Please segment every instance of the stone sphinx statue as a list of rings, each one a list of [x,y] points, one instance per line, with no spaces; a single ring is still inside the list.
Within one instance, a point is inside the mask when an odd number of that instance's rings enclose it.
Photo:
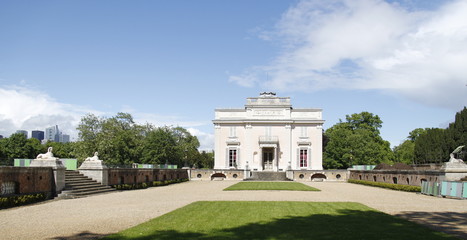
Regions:
[[[103,161],[98,158],[98,153],[97,151],[95,152],[93,157],[89,157],[84,160],[86,161],[97,161],[101,162]]]
[[[464,147],[465,146],[461,146],[457,147],[450,155],[450,158],[449,163],[463,163],[465,162],[461,159],[456,159],[454,155],[455,154],[459,154],[462,150]]]
[[[98,156],[98,152],[96,150],[93,157],[87,157],[84,161],[79,168],[80,172],[88,170],[92,172],[92,171],[100,169],[107,168],[102,159],[101,161]],[[95,174],[93,173],[88,173],[91,174]]]
[[[56,159],[53,154],[52,152],[53,148],[51,147],[49,147],[47,153],[37,155],[36,159],[51,160],[56,160]]]

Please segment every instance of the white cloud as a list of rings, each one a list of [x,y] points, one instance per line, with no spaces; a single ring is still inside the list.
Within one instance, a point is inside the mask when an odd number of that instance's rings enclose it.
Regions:
[[[200,129],[192,128],[188,128],[187,130],[193,135],[197,137],[200,143],[200,145],[199,150],[212,151],[214,148],[214,134],[204,132],[199,130]]]
[[[391,91],[427,105],[458,109],[467,104],[467,1],[450,1],[440,8],[432,11],[411,11],[396,3],[391,4],[380,0],[332,0],[328,1],[310,0],[300,2],[285,12],[268,39],[282,40],[283,49],[270,64],[262,66],[254,66],[238,76],[230,76],[230,80],[244,86],[260,84],[284,91],[308,91],[331,88],[372,89]],[[263,72],[268,72],[271,80],[259,82],[257,76]]]
[[[211,125],[211,122],[201,121],[189,121],[185,120],[181,117],[177,116],[167,116],[159,115],[151,113],[143,113],[132,110],[126,112],[131,113],[134,118],[135,122],[141,124],[148,123],[152,124],[156,126],[178,126],[186,128],[191,134],[197,137],[200,143],[200,150],[210,150],[214,149],[214,135],[209,133],[204,132],[198,128],[202,126]]]
[[[44,131],[49,126],[58,125],[60,130],[65,134],[70,134],[73,140],[77,137],[76,127],[83,115],[89,112],[94,112],[79,106],[60,103],[53,99],[47,94],[42,92],[21,87],[2,87],[0,90],[0,134],[4,136],[8,136],[18,130],[26,130],[29,132],[33,130],[40,130]]]
[[[50,97],[47,93],[22,87],[0,87],[0,134],[6,137],[19,130],[27,130],[30,138],[31,130],[40,130],[44,131],[47,127],[58,125],[60,130],[65,134],[71,135],[72,140],[77,140],[77,133],[76,129],[82,117],[88,113],[92,113],[98,116],[102,116],[115,115],[75,105],[61,103]],[[202,126],[210,124],[210,122],[196,121],[188,121],[179,116],[166,116],[149,113],[139,112],[130,106],[123,106],[121,111],[130,113],[138,124],[150,123],[156,126],[181,126],[186,128],[194,135],[198,137],[201,145],[200,150],[212,150],[214,145],[214,135],[206,133],[196,128]]]

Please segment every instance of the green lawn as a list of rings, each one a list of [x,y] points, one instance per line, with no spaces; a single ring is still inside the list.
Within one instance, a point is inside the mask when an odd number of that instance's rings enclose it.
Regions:
[[[238,183],[233,185],[229,187],[224,189],[224,191],[239,190],[276,190],[299,191],[320,191],[320,190],[301,183],[295,182],[240,182]]]
[[[385,214],[358,203],[346,202],[281,202],[215,201],[213,202],[196,202],[149,221],[106,238],[105,239],[171,240],[178,239],[204,240],[225,239],[229,240],[262,239],[286,240],[319,239],[328,239],[332,240],[339,239],[421,239],[425,240],[432,239],[456,239],[411,222]]]

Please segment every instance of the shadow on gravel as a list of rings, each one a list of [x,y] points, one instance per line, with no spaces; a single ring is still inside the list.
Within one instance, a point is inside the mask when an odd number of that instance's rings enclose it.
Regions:
[[[467,212],[462,213],[456,212],[404,212],[395,216],[397,216],[429,227],[436,230],[460,237],[463,239],[467,239]]]
[[[51,238],[54,240],[91,240],[100,239],[106,236],[108,234],[99,234],[86,231],[73,235],[69,236],[59,237]]]

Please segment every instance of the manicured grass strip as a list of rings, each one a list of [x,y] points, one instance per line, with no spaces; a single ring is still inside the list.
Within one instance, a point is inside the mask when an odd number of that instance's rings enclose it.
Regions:
[[[394,190],[412,192],[421,192],[421,187],[417,186],[404,185],[398,184],[392,184],[388,183],[376,182],[360,180],[348,179],[348,182],[351,183],[359,184],[376,187],[384,188]]]
[[[218,201],[214,202],[196,202],[144,223],[110,236],[104,239],[134,239],[143,240],[147,239],[164,240],[184,239],[201,240],[225,239],[229,240],[262,239],[288,240],[315,239],[409,239],[413,240],[444,239],[455,239],[444,234],[390,215],[372,209],[362,204],[349,202],[279,202]]]
[[[241,190],[277,190],[298,191],[320,191],[320,190],[301,183],[295,182],[240,182],[224,189],[224,191]]]

